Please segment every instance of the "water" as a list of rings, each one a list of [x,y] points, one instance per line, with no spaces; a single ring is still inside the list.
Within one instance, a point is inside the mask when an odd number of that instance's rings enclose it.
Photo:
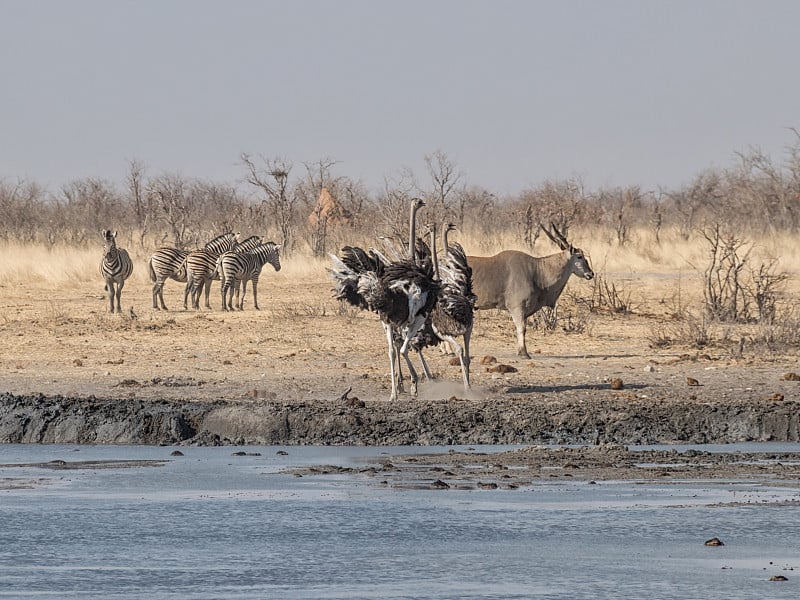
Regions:
[[[32,489],[0,490],[0,598],[51,599],[318,599],[383,598],[397,599],[558,598],[800,598],[800,508],[782,502],[800,498],[799,490],[730,483],[719,484],[549,483],[513,490],[440,491],[387,489],[358,474],[297,478],[279,472],[287,466],[319,464],[360,465],[379,459],[381,452],[430,452],[429,448],[290,447],[287,456],[276,455],[277,448],[244,448],[261,456],[233,457],[231,448],[183,448],[184,457],[169,457],[170,447],[0,446],[0,463],[94,460],[167,459],[163,466],[60,471],[36,467],[0,468],[0,479],[46,480]],[[702,543],[714,535],[726,542],[724,547],[708,548]],[[770,575],[786,575],[788,582],[768,582]],[[724,505],[744,498],[750,505]]]

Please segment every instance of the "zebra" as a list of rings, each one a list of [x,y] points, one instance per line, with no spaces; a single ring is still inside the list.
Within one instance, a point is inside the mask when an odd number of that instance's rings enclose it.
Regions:
[[[193,308],[199,309],[200,296],[205,286],[205,307],[211,309],[209,300],[211,281],[219,278],[219,271],[217,264],[219,258],[224,252],[218,252],[207,249],[191,252],[186,259],[187,283],[185,294],[185,306],[187,296],[191,291]],[[240,242],[234,242],[232,248],[226,248],[237,252],[247,252],[261,244],[262,237],[258,236],[251,236]]]
[[[257,300],[257,285],[262,268],[266,263],[270,263],[277,273],[281,269],[279,253],[280,245],[268,241],[245,253],[229,252],[222,255],[217,263],[221,282],[222,310],[233,310],[233,295],[235,290],[238,310],[242,310],[248,280],[252,280],[254,308],[259,311]],[[241,296],[239,296],[240,283],[242,288]]]
[[[105,281],[105,288],[108,292],[111,313],[115,312],[114,299],[116,296],[116,311],[121,313],[120,299],[125,280],[130,277],[133,270],[133,263],[127,251],[117,247],[116,242],[117,232],[103,229],[102,234],[104,242],[103,255],[100,265],[100,272]]]
[[[167,279],[172,279],[179,282],[187,282],[186,264],[187,252],[171,247],[163,247],[156,250],[150,258],[148,262],[148,267],[150,279],[153,283],[153,306],[154,310],[159,310],[158,302],[160,299],[161,309],[167,310],[163,296],[163,290],[164,284]]]

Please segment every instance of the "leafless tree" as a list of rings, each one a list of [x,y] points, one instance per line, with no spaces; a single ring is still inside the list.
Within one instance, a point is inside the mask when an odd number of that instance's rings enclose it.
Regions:
[[[436,222],[440,222],[454,215],[453,207],[457,197],[464,191],[460,183],[462,176],[455,163],[442,150],[437,150],[431,154],[424,157],[431,183],[431,190],[425,194],[428,203],[426,211],[428,218]]]
[[[153,203],[159,217],[168,227],[169,233],[164,236],[171,235],[173,245],[180,249],[186,249],[190,244],[188,232],[193,206],[191,195],[187,193],[188,182],[180,175],[165,173],[153,179],[148,183],[147,190],[148,201]],[[162,243],[166,240],[162,239]]]
[[[20,179],[13,183],[9,183],[4,180],[0,180],[0,224],[0,239],[9,240],[13,236],[22,241],[29,242],[35,240],[38,232],[47,222],[44,213],[44,191],[39,185],[32,181]],[[50,225],[54,220],[50,219]]]
[[[294,217],[296,201],[296,195],[289,192],[288,187],[289,176],[293,165],[286,160],[281,158],[266,159],[261,157],[262,166],[258,166],[248,154],[242,153],[241,160],[247,171],[245,181],[256,188],[263,194],[262,202],[267,208],[279,232],[282,255],[290,255],[294,246]]]
[[[152,217],[152,196],[145,193],[145,184],[144,180],[145,172],[145,168],[144,164],[134,159],[129,162],[129,169],[126,179],[129,200],[133,206],[133,211],[136,221],[136,227],[140,237],[139,241],[141,249],[145,249],[145,240]]]

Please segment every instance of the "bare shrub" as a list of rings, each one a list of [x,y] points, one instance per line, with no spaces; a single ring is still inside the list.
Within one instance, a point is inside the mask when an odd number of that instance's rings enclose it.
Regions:
[[[593,312],[602,310],[606,310],[612,313],[623,314],[629,314],[633,312],[632,291],[628,285],[623,283],[618,286],[616,282],[610,280],[604,275],[596,272],[592,284],[592,289],[591,298],[589,302],[590,308]]]
[[[760,322],[751,337],[753,343],[758,346],[763,346],[772,351],[777,351],[800,347],[800,309],[795,305],[778,312],[773,320]]]
[[[651,348],[668,348],[674,345],[680,345],[701,348],[708,346],[713,340],[709,318],[705,315],[696,316],[688,311],[681,320],[670,323],[657,323],[650,331],[646,337]]]
[[[674,342],[673,336],[671,332],[671,327],[663,323],[656,323],[649,331],[646,335],[646,339],[650,348],[657,349],[665,349],[671,347]]]
[[[275,315],[283,319],[302,318],[309,318],[307,317],[319,318],[327,316],[328,312],[328,302],[321,302],[314,304],[310,303],[290,302],[276,303],[272,309]]]
[[[552,333],[558,330],[568,333],[590,333],[589,309],[587,303],[580,298],[573,295],[562,296],[562,300],[554,307],[544,306],[531,317],[531,326],[534,330],[544,333]]]
[[[758,268],[749,266],[753,245],[733,234],[722,235],[719,224],[702,232],[709,245],[709,264],[703,273],[704,281],[704,298],[706,311],[719,322],[772,322],[775,317],[778,299],[788,276],[785,272],[777,272],[777,259],[771,259],[760,263]]]

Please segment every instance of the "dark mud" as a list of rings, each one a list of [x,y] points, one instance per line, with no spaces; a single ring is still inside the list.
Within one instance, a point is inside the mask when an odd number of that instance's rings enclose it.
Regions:
[[[163,401],[1,394],[0,399],[0,443],[48,443],[182,445],[260,444],[272,445],[320,444],[325,445],[601,444],[724,443],[751,441],[800,441],[800,403],[793,401],[748,400],[716,402],[622,398],[580,400],[524,397],[504,397],[494,400],[435,400],[365,401],[353,406],[336,400],[290,401],[251,399],[240,401]]]

